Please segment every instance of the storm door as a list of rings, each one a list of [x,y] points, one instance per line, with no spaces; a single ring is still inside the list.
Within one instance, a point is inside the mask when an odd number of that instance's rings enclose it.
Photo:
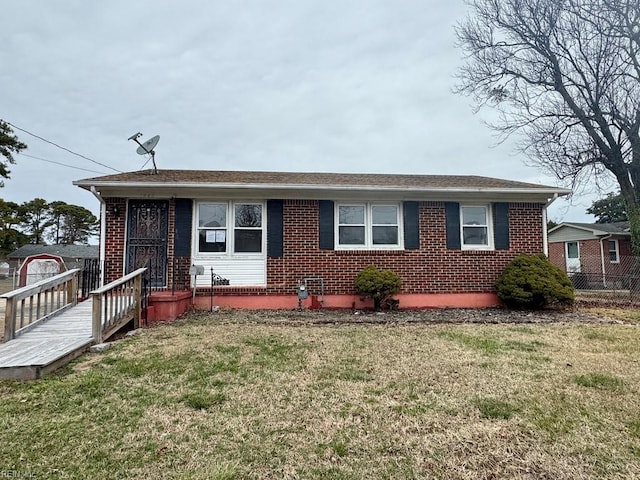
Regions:
[[[139,268],[146,267],[151,287],[161,287],[166,286],[167,280],[168,209],[168,201],[154,201],[133,200],[129,201],[127,227],[126,274]]]
[[[580,272],[581,270],[580,254],[579,243],[576,241],[565,242],[566,264],[566,268],[567,272],[572,273]]]

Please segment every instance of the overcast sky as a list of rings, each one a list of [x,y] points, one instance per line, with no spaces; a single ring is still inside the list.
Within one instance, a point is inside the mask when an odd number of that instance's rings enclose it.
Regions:
[[[151,167],[128,138],[140,130],[143,141],[160,134],[156,155],[158,168],[482,175],[558,186],[555,179],[526,164],[511,142],[497,145],[495,136],[481,121],[490,117],[490,110],[474,115],[470,99],[453,94],[454,74],[463,61],[461,51],[455,47],[454,25],[465,17],[468,9],[461,0],[355,0],[346,2],[298,0],[247,0],[158,2],[145,0],[73,1],[28,0],[3,3],[0,42],[0,117],[16,126],[83,155],[110,168],[70,154],[17,129],[16,133],[30,148],[18,157],[0,197],[19,203],[37,197],[82,205],[98,214],[98,202],[91,194],[72,185],[72,180]],[[582,196],[569,203],[558,201],[550,209],[550,218],[559,221],[593,221],[584,212],[594,198]],[[52,162],[75,166],[70,168]]]

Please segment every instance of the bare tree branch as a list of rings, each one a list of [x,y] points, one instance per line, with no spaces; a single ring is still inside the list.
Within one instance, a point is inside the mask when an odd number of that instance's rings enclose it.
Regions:
[[[521,139],[520,147],[532,163],[575,185],[582,181],[598,182],[602,178],[615,177],[627,205],[636,253],[640,255],[640,2],[636,0],[467,0],[473,14],[455,28],[459,45],[465,53],[466,62],[459,72],[456,91],[472,97],[478,109],[488,106],[497,110],[499,119],[490,125],[504,138],[518,132]]]

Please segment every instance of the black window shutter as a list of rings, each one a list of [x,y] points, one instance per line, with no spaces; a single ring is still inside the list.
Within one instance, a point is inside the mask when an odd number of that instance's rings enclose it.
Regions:
[[[267,200],[267,256],[275,258],[279,258],[283,256],[283,238],[284,234],[283,223],[283,200]]]
[[[445,202],[446,233],[447,239],[447,249],[461,249],[460,228],[460,210],[459,203],[455,202]]]
[[[405,249],[419,249],[420,245],[419,218],[419,204],[415,201],[404,201],[403,206],[404,234],[404,245]]]
[[[174,242],[174,255],[177,257],[191,257],[192,214],[192,199],[175,199],[175,219]]]
[[[495,249],[498,250],[509,250],[509,203],[500,203],[494,203],[493,206],[494,233]]]
[[[329,200],[319,200],[319,249],[334,249],[334,202]]]

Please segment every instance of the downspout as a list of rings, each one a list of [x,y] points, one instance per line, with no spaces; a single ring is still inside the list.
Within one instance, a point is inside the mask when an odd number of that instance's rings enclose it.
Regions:
[[[106,236],[106,204],[104,200],[96,189],[95,186],[91,186],[90,189],[91,193],[97,198],[100,203],[100,251],[99,255],[100,275],[100,285],[104,285],[104,276],[105,254],[106,250],[105,246]]]
[[[547,201],[543,209],[542,221],[543,243],[543,251],[544,255],[548,258],[549,257],[548,244],[548,238],[547,225],[548,221],[547,214],[547,208],[558,198],[558,194],[556,192],[551,199]]]
[[[612,236],[612,234],[610,234],[606,236],[601,238],[600,243],[601,264],[602,274],[602,279],[604,288],[607,288],[606,281],[605,258],[604,255],[604,248],[603,244],[604,240],[609,240]]]

